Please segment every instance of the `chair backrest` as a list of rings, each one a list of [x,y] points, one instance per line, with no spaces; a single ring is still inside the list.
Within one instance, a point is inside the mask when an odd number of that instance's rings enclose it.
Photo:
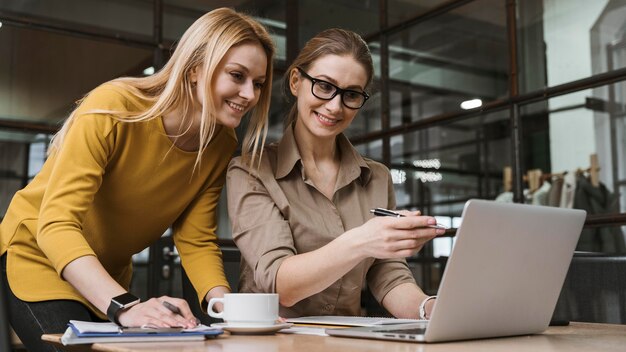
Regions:
[[[0,351],[11,351],[11,340],[9,331],[8,308],[6,287],[5,286],[6,278],[2,277],[0,283]],[[5,275],[4,270],[0,270],[3,276]]]
[[[221,247],[225,274],[233,292],[237,292],[239,277],[239,269],[241,257],[239,250],[235,247]],[[197,295],[195,290],[182,266],[181,267],[181,273],[183,292],[183,296],[190,306],[193,314],[200,319],[203,324],[208,325],[217,321],[203,312],[198,302]]]
[[[577,252],[574,256],[555,311],[553,320],[561,320],[604,323],[613,323],[626,324],[626,256],[608,255],[599,253]]]

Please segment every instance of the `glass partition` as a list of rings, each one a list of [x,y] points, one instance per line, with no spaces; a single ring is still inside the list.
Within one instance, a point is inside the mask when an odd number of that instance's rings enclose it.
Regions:
[[[595,1],[573,0],[531,0],[518,2],[518,21],[520,85],[520,93],[550,87],[626,67],[626,62],[616,57],[623,54],[625,42],[624,29],[626,22],[626,0],[605,0]]]
[[[522,127],[528,132],[524,150],[524,187],[525,201],[531,204],[583,209],[591,216],[623,213],[626,207],[623,196],[626,180],[624,150],[626,150],[624,121],[626,117],[625,92],[626,80],[617,83],[561,96],[544,101],[527,105],[522,108]],[[584,230],[578,250],[585,251],[618,253],[626,253],[623,234],[619,227],[595,227]]]
[[[152,65],[152,51],[123,45],[58,34],[51,32],[2,25],[0,29],[0,77],[4,77],[0,81],[0,119],[5,119],[35,121],[53,125],[59,124],[73,109],[76,101],[91,90],[102,83],[120,76],[141,75],[144,69]]]
[[[392,26],[406,21],[421,15],[443,4],[442,0],[422,0],[418,1],[404,0],[387,0],[387,16],[388,25]]]
[[[223,4],[221,5],[231,7],[237,10],[250,15],[267,27],[277,47],[277,51],[276,55],[278,60],[285,60],[286,56],[286,45],[285,0],[275,0],[271,1],[252,1],[240,2],[232,4]],[[221,6],[215,2],[196,0],[187,0],[183,1],[165,0],[164,5],[163,34],[165,39],[172,41],[178,40],[189,26],[198,18],[204,14]]]
[[[382,111],[381,107],[380,64],[380,46],[378,42],[368,43],[372,54],[374,69],[374,77],[372,82],[366,91],[370,96],[370,97],[359,111],[357,115],[345,133],[349,137],[363,135],[371,132],[380,130],[382,128],[381,121],[381,117]]]
[[[460,121],[391,137],[391,168],[394,179],[398,208],[419,209],[428,214],[452,218],[460,215],[466,199],[474,198],[495,199],[504,189],[502,174],[504,166],[509,165],[511,157],[509,119],[508,110],[482,116],[465,119]]]
[[[484,103],[507,97],[508,91],[508,53],[504,5],[502,1],[488,0],[479,0],[457,8],[450,12],[419,23],[389,37],[389,75],[391,118],[392,127],[437,115],[480,106]]]
[[[47,21],[51,20],[63,27],[69,28],[79,24],[83,29],[89,29],[92,33],[103,29],[120,33],[128,33],[152,37],[153,23],[153,3],[149,1],[135,0],[120,1],[90,0],[31,0],[27,1],[0,1],[0,10],[20,16],[25,15],[31,17],[36,17]]]
[[[312,0],[301,0],[297,1],[298,15],[298,41],[299,47],[303,47],[304,43],[319,32],[326,29],[336,27],[352,30],[362,35],[378,31],[379,29],[378,1],[334,1]]]
[[[19,132],[0,129],[0,219],[3,217],[13,196],[17,191],[25,186],[40,170],[46,157],[46,151],[51,135],[37,133]]]

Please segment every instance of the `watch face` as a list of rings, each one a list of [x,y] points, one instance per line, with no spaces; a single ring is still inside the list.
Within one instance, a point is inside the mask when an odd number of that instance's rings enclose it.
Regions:
[[[113,298],[112,300],[119,304],[120,306],[124,307],[130,304],[137,303],[140,299],[137,297],[129,293],[125,293],[125,294],[120,295]]]

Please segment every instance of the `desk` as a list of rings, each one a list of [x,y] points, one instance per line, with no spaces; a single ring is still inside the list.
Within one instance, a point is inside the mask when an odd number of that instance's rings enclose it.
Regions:
[[[430,344],[317,336],[284,334],[251,336],[237,335],[224,336],[204,341],[148,343],[123,343],[95,344],[91,346],[92,351],[129,352],[157,351],[162,352],[219,352],[242,351],[269,352],[288,351],[322,351],[326,352],[337,351],[345,352],[368,351],[402,352],[407,351],[433,352],[442,351],[461,351],[465,352],[482,351],[526,351],[530,352],[553,351],[618,351],[623,352],[626,345],[626,325],[579,323],[572,323],[568,327],[551,327],[542,334],[526,336],[455,342]],[[44,335],[42,339],[60,346],[60,335]],[[61,346],[68,351],[86,351],[88,346]]]

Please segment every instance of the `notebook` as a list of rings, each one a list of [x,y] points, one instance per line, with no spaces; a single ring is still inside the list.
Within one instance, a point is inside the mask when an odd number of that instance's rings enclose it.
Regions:
[[[101,323],[70,320],[69,326],[61,338],[62,345],[121,342],[140,342],[163,341],[186,341],[203,340],[208,337],[213,337],[223,333],[223,329],[200,325],[192,329],[174,328],[121,328],[117,324],[105,322]]]
[[[569,267],[586,215],[584,210],[567,209],[479,200],[469,200],[464,207],[461,224],[457,231],[455,244],[447,264],[439,289],[437,302],[428,323],[400,324],[381,327],[359,327],[340,329],[326,329],[326,333],[332,336],[353,337],[420,342],[435,342],[531,334],[543,332],[548,326]]]

